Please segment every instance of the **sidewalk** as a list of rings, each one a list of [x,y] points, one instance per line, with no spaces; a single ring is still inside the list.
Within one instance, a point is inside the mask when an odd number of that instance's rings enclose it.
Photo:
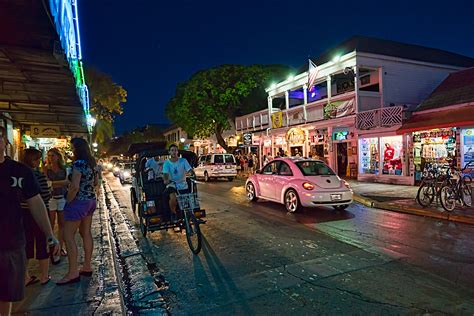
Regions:
[[[124,309],[115,271],[113,252],[106,216],[103,194],[98,200],[98,207],[93,217],[92,234],[94,238],[93,267],[93,277],[81,277],[81,282],[64,286],[57,286],[55,282],[62,278],[67,272],[68,265],[66,257],[62,257],[61,264],[54,266],[50,264],[50,274],[52,278],[50,282],[43,286],[37,283],[26,288],[26,295],[24,300],[13,305],[13,314],[46,315],[100,315],[104,314],[115,315],[124,314]],[[37,261],[33,259],[30,264],[30,274],[39,276]],[[78,235],[79,262],[83,262],[83,248],[81,239]]]
[[[416,202],[416,198],[418,187],[414,186],[393,185],[387,184],[360,182],[353,180],[348,180],[354,192],[354,199],[355,201],[370,207],[399,212],[412,214],[464,223],[470,224],[474,224],[474,208],[463,208],[457,209],[452,212],[447,212],[442,208],[440,204],[433,203],[430,207],[423,208]]]

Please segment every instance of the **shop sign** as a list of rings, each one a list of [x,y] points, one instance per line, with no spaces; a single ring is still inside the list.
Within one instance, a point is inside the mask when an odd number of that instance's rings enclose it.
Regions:
[[[278,145],[283,145],[284,141],[283,137],[276,137],[275,140],[275,144]]]
[[[341,141],[349,139],[348,138],[349,131],[344,131],[342,132],[334,132],[333,135],[333,140],[337,141]]]
[[[265,139],[264,142],[264,147],[271,147],[272,143],[271,139]]]
[[[355,84],[353,79],[351,78],[347,80],[338,80],[336,84],[337,94],[339,94],[350,91],[354,91],[355,87]]]
[[[255,135],[252,139],[252,145],[258,145],[256,146],[260,145],[260,137],[256,136]]]
[[[247,133],[243,134],[243,141],[244,145],[249,146],[252,144],[252,134],[250,133]]]
[[[231,147],[236,147],[237,145],[237,140],[234,136],[230,136],[227,141],[227,145]]]
[[[55,138],[60,136],[60,131],[59,126],[46,126],[40,125],[42,126],[31,126],[30,132],[30,136],[36,138]]]
[[[281,128],[283,125],[283,114],[281,111],[277,111],[279,112],[276,112],[271,115],[272,127],[272,128],[276,129],[277,128]]]
[[[351,100],[343,101],[336,101],[329,104],[324,108],[325,116],[325,118],[336,118],[346,116],[354,113],[354,99],[349,99]]]
[[[67,139],[56,139],[55,143],[55,147],[59,148],[63,148],[67,147]]]
[[[298,128],[291,128],[287,133],[286,137],[287,141],[290,145],[304,144],[304,143],[306,136],[305,132],[302,129]]]
[[[453,129],[442,129],[438,130],[428,131],[417,133],[416,132],[413,136],[413,141],[416,142],[420,142],[422,138],[434,138],[443,137],[441,138],[454,137],[455,135],[455,130]]]

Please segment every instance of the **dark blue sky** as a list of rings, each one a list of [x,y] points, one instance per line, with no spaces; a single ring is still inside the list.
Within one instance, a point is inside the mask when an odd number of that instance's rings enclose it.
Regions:
[[[355,35],[371,36],[443,49],[474,57],[474,20],[472,16],[474,1],[397,1],[390,5],[380,1],[293,1],[241,0],[237,1],[155,0],[84,0],[79,2],[80,10],[82,46],[85,63],[96,67],[109,74],[128,91],[128,101],[125,105],[124,115],[118,118],[115,125],[117,133],[150,123],[167,123],[163,110],[168,100],[174,95],[176,84],[187,79],[198,70],[226,63],[249,64],[283,64],[298,67],[305,63],[308,56],[316,56],[320,53]]]

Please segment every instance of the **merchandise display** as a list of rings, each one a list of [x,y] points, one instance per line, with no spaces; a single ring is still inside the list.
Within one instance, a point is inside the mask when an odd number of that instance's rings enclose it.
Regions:
[[[379,143],[378,138],[363,138],[359,140],[359,168],[360,168],[359,172],[362,174],[379,174],[379,149],[378,151]]]

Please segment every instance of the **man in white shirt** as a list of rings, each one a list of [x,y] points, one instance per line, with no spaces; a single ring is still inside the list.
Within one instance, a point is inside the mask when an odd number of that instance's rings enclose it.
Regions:
[[[169,195],[169,205],[172,212],[176,214],[177,205],[176,196],[176,192],[182,194],[189,193],[190,189],[186,181],[186,173],[190,173],[194,178],[195,174],[192,168],[186,159],[178,157],[178,148],[175,144],[171,144],[169,148],[170,159],[166,160],[163,166],[163,174],[164,182],[167,186],[166,190]]]

